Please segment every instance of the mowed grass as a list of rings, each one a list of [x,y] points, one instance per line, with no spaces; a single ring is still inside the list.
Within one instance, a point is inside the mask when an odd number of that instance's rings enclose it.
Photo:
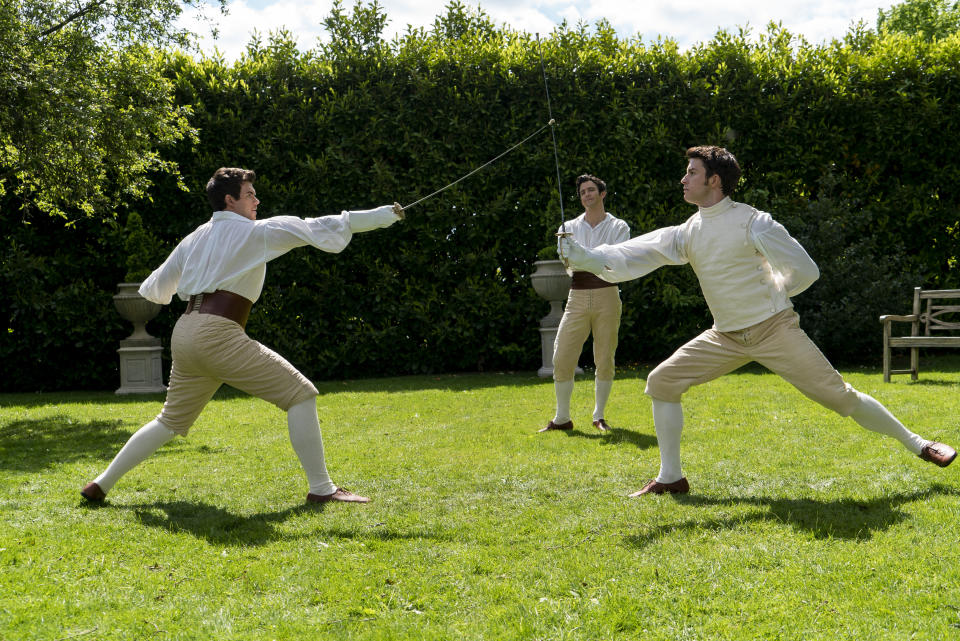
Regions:
[[[158,413],[163,397],[121,399],[111,394],[0,395],[0,640],[45,639],[418,639],[960,639],[960,464],[943,470],[920,460],[898,445],[808,401],[781,379],[754,367],[692,390],[685,399],[684,466],[693,490],[688,496],[626,497],[657,472],[658,457],[649,401],[642,393],[646,370],[621,370],[607,412],[614,434],[603,438],[591,428],[592,379],[578,379],[573,404],[574,433],[534,434],[553,414],[553,384],[528,373],[399,378],[323,383],[318,401],[329,467],[336,483],[374,498],[370,505],[305,506],[306,483],[290,445],[283,412],[263,402],[227,390],[216,397],[186,439],[176,439],[119,482],[102,508],[84,506],[77,491],[104,468],[133,431]],[[960,446],[960,359],[926,359],[918,384],[902,376],[884,385],[878,370],[845,371],[848,382],[877,398],[922,435]]]

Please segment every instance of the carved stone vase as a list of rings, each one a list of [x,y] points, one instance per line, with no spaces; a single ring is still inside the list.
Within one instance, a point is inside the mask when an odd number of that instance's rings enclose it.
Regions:
[[[539,377],[550,377],[553,373],[553,358],[554,346],[559,324],[563,314],[563,303],[566,299],[571,285],[571,279],[560,260],[540,260],[534,262],[535,270],[531,277],[532,284],[538,295],[550,303],[550,312],[539,321],[539,330],[541,337],[542,366],[537,371]],[[582,372],[579,367],[577,372]]]
[[[120,341],[118,352],[120,360],[121,387],[116,390],[116,394],[135,394],[158,393],[167,391],[162,379],[162,349],[160,339],[152,336],[146,331],[146,323],[157,316],[163,306],[143,298],[138,291],[141,283],[118,283],[118,294],[112,297],[119,315],[133,324],[134,328],[131,335]]]

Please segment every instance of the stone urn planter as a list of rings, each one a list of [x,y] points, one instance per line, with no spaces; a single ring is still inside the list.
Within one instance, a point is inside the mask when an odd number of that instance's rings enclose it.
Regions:
[[[537,372],[539,377],[548,377],[553,375],[553,359],[554,345],[559,324],[563,314],[563,303],[566,299],[571,285],[571,279],[560,260],[539,260],[534,262],[535,270],[531,277],[532,285],[539,296],[550,303],[550,312],[539,321],[539,330],[541,337],[542,365]],[[583,371],[578,368],[578,373]]]
[[[124,247],[126,254],[126,272],[123,282],[118,284],[119,292],[112,297],[116,308],[121,316],[132,323],[134,327],[133,333],[121,341],[118,351],[120,358],[121,385],[116,394],[153,393],[164,392],[166,388],[163,383],[162,376],[161,342],[146,331],[146,323],[158,315],[162,306],[142,297],[138,291],[142,281],[150,275],[153,267],[162,261],[160,246],[156,238],[145,229],[142,218],[138,212],[129,212],[124,228]]]
[[[150,339],[157,340],[146,331],[146,323],[158,316],[162,306],[146,299],[141,296],[138,292],[141,282],[129,283],[118,283],[118,293],[113,297],[114,304],[121,317],[133,324],[135,331],[125,340],[135,340]]]
[[[119,315],[133,324],[134,328],[131,335],[120,341],[118,352],[120,359],[121,387],[116,390],[117,394],[155,393],[165,392],[166,388],[162,379],[162,349],[160,339],[152,336],[146,331],[146,323],[158,315],[163,306],[143,298],[138,291],[140,282],[124,282],[118,284],[118,293],[112,297]]]

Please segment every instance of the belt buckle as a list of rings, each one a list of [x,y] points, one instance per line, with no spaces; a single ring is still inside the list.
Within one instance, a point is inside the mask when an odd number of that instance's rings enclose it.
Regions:
[[[193,305],[192,303],[191,311],[195,311],[199,312],[201,308],[202,302],[205,295],[201,293],[194,296]]]

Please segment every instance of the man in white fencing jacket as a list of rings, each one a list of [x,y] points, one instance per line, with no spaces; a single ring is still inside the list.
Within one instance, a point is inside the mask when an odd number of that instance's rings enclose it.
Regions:
[[[700,210],[681,225],[659,229],[616,245],[586,248],[569,238],[562,241],[570,266],[592,272],[613,283],[640,277],[664,265],[691,264],[714,319],[714,326],[685,344],[650,373],[644,392],[652,398],[654,424],[661,456],[659,475],[630,496],[690,491],[680,463],[680,441],[683,422],[681,395],[692,386],[705,383],[755,360],[785,379],[809,398],[873,431],[893,437],[922,459],[943,467],[953,462],[957,451],[945,444],[927,440],[910,431],[879,402],[848,385],[801,328],[789,297],[800,294],[819,277],[819,269],[805,251],[771,215],[730,199],[741,173],[735,157],[724,148],[708,146],[687,149],[687,172],[681,181],[685,201],[698,206]]]

